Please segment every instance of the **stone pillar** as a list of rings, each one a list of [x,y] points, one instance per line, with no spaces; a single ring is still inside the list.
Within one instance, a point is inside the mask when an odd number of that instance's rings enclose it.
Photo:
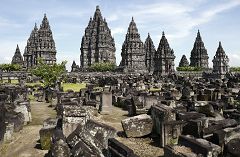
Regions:
[[[108,91],[103,91],[101,95],[100,105],[99,107],[99,111],[108,112],[112,111],[111,110],[112,104],[112,92]]]

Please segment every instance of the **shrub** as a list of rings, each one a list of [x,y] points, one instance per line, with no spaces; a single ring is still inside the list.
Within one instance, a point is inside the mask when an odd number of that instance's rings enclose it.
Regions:
[[[197,67],[187,66],[185,67],[177,67],[177,71],[201,71],[204,70],[200,67]]]
[[[21,65],[17,64],[0,64],[0,69],[3,71],[9,72],[12,71],[17,71],[21,70],[22,66],[21,68]]]
[[[231,66],[230,71],[235,72],[240,72],[240,67],[232,67]]]
[[[109,62],[105,62],[103,63],[95,63],[90,66],[89,70],[95,72],[103,72],[110,71],[114,71],[116,67],[114,63]]]

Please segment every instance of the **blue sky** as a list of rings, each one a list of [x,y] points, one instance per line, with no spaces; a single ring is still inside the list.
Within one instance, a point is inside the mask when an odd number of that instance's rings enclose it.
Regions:
[[[28,38],[35,22],[40,25],[45,12],[49,20],[55,41],[57,50],[57,56],[58,62],[68,60],[68,69],[74,60],[79,64],[80,56],[80,50],[81,39],[90,17],[93,16],[96,6],[99,5],[103,16],[105,17],[115,39],[117,63],[121,61],[121,47],[125,37],[126,32],[132,16],[133,16],[136,23],[143,42],[144,42],[149,32],[157,49],[161,37],[162,31],[164,31],[171,47],[174,49],[176,57],[175,62],[177,67],[183,53],[189,58],[198,29],[199,29],[208,52],[210,58],[209,61],[211,67],[213,57],[217,49],[219,41],[222,41],[223,48],[229,57],[231,66],[240,66],[240,22],[239,18],[240,14],[240,0],[120,0],[51,0],[1,0],[0,5],[0,63],[9,63],[15,51],[17,43],[23,55]]]

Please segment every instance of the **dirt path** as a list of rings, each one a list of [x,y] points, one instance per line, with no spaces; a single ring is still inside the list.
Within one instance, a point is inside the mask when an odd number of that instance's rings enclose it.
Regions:
[[[56,113],[53,109],[53,108],[48,107],[49,104],[37,102],[31,102],[31,104],[32,122],[24,127],[20,132],[16,133],[14,133],[14,137],[13,141],[9,143],[5,143],[1,145],[0,146],[0,156],[3,157],[44,157],[44,155],[49,151],[43,150],[41,150],[38,143],[39,137],[39,131],[41,128],[44,120],[50,117],[56,117]]]

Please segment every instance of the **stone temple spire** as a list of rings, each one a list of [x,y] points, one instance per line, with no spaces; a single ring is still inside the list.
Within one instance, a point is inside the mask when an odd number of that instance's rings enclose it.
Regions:
[[[185,67],[189,66],[189,63],[185,55],[182,55],[182,57],[179,63],[179,67]]]
[[[84,69],[88,68],[90,66],[95,63],[104,62],[110,62],[116,64],[116,60],[115,53],[116,49],[114,40],[111,34],[111,31],[108,26],[106,20],[103,19],[99,6],[97,6],[93,18],[90,18],[88,25],[85,30],[85,34],[82,38],[81,46],[80,50],[81,50],[80,60],[81,68]]]
[[[28,38],[26,47],[25,48],[23,56],[24,56],[24,67],[29,68],[33,66],[35,62],[35,58],[33,58],[33,55],[35,55],[37,49],[38,31],[37,24],[35,23],[34,29],[32,31],[29,38]]]
[[[138,30],[135,22],[133,18],[132,19],[129,25],[128,30],[126,35],[125,40],[122,46],[122,54],[121,52],[122,59],[120,65],[120,66],[124,68],[125,71],[144,72],[146,72],[145,57],[145,52],[144,45],[140,38],[140,33],[139,35]]]
[[[222,46],[221,42],[219,42],[219,45],[215,55],[212,62],[213,62],[213,73],[217,74],[222,75],[226,74],[229,70],[229,59],[224,50]]]
[[[191,52],[190,62],[190,66],[197,67],[201,67],[205,69],[209,68],[208,67],[208,59],[209,59],[206,48],[205,49],[204,42],[203,43],[202,38],[200,34],[200,33],[199,29],[197,35],[192,51]]]
[[[18,44],[14,55],[12,58],[12,60],[11,64],[18,64],[22,66],[23,64],[23,58],[20,51]]]
[[[41,57],[46,64],[52,64],[56,62],[56,52],[55,42],[53,38],[52,32],[47,18],[46,14],[44,14],[44,19],[43,17],[42,23],[38,31],[38,37],[37,52],[38,56],[36,56],[36,58]],[[34,63],[37,64],[37,62]]]
[[[42,21],[42,23],[40,27],[40,28],[49,29],[50,29],[50,27],[49,22],[47,18],[46,14],[45,12],[44,17]]]
[[[145,52],[145,64],[147,68],[147,69],[149,72],[153,72],[154,66],[154,61],[153,59],[156,52],[156,50],[153,42],[151,38],[149,32],[148,35],[146,39],[144,44]]]
[[[38,58],[41,58],[44,63],[49,64],[54,64],[56,61],[56,49],[55,44],[50,26],[49,22],[45,13],[41,24],[39,29],[37,28],[37,24],[35,24],[34,28],[31,33],[30,37],[28,39],[27,44],[25,48],[24,55],[24,65],[26,68],[30,68],[36,66]]]
[[[162,33],[162,37],[161,39],[157,50],[154,57],[154,74],[157,75],[167,75],[173,73],[175,71],[174,66],[175,66],[174,61],[175,57],[174,52],[170,47],[164,32]]]

